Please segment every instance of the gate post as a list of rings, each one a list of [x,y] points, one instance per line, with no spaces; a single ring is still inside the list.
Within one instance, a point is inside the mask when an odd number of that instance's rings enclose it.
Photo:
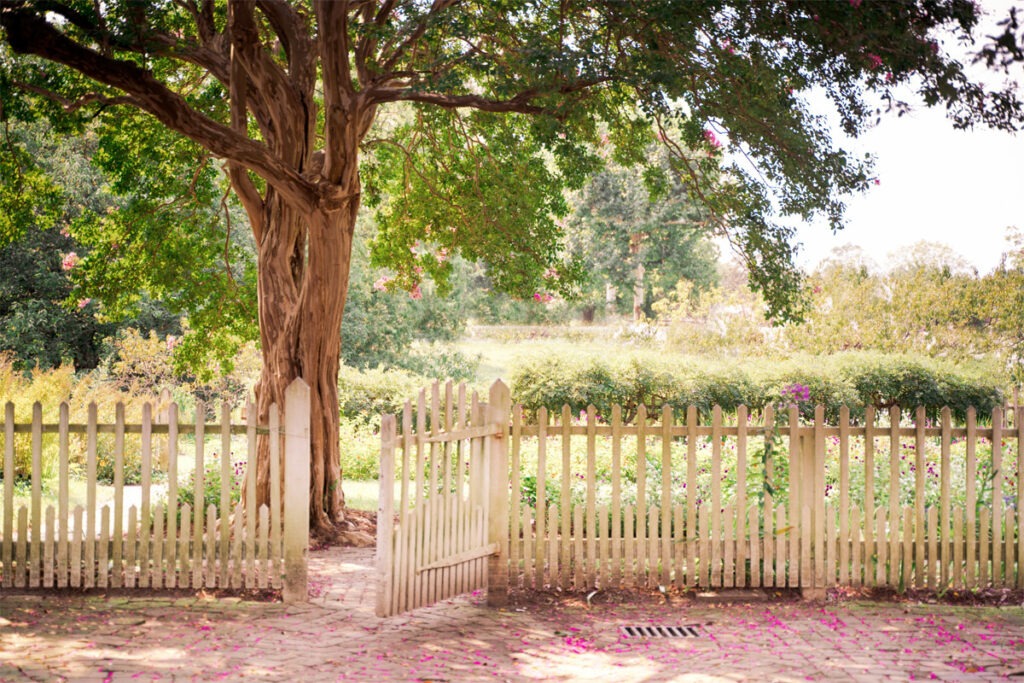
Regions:
[[[508,603],[508,579],[509,575],[508,558],[510,517],[509,508],[508,434],[510,411],[510,392],[507,386],[498,379],[490,389],[487,423],[498,427],[498,432],[488,437],[489,467],[488,518],[488,542],[498,546],[497,552],[488,558],[488,569],[487,604],[492,607],[502,607]]]
[[[300,378],[296,378],[288,387],[285,394],[284,497],[284,577],[282,595],[284,602],[289,603],[308,601],[309,502],[311,457],[310,442],[310,387]]]
[[[378,580],[376,613],[380,618],[390,615],[393,591],[394,513],[394,489],[395,475],[394,456],[397,433],[395,415],[385,414],[382,418],[380,431],[381,439],[380,478],[379,499],[377,517],[377,540],[376,553]]]

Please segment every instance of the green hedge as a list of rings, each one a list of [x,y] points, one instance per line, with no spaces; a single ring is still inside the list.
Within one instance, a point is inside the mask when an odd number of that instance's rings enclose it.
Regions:
[[[824,357],[796,357],[781,361],[762,360],[729,364],[685,361],[672,362],[652,356],[639,356],[627,359],[550,358],[526,363],[515,370],[511,379],[513,398],[532,414],[543,406],[555,411],[567,404],[575,414],[593,404],[601,416],[610,416],[612,404],[622,406],[624,420],[633,419],[640,405],[645,405],[650,413],[670,404],[680,418],[692,404],[706,417],[716,404],[732,413],[742,404],[759,411],[769,404],[785,411],[786,405],[797,404],[804,419],[813,418],[815,405],[824,405],[827,421],[836,422],[841,406],[848,407],[853,420],[862,420],[867,405],[883,411],[896,404],[906,413],[924,405],[929,417],[936,420],[943,406],[949,406],[957,422],[964,422],[968,408],[974,406],[982,422],[1005,400],[998,375],[991,367],[955,365],[922,358],[864,353],[850,353]]]

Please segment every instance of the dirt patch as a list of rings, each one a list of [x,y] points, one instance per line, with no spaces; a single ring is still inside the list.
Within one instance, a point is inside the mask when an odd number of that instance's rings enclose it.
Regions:
[[[931,589],[912,589],[901,591],[888,587],[862,587],[838,587],[828,590],[826,599],[830,602],[844,602],[862,600],[882,602],[1007,607],[1024,606],[1024,590],[1018,589],[989,587],[970,590],[954,590],[938,591]]]
[[[3,596],[44,596],[62,598],[93,597],[102,599],[123,598],[144,599],[148,598],[161,599],[173,599],[194,598],[198,600],[218,600],[226,598],[234,598],[254,602],[281,602],[281,593],[280,589],[164,589],[141,588],[55,588],[4,588]]]
[[[785,588],[751,589],[681,589],[671,588],[664,590],[631,587],[580,592],[546,588],[541,590],[511,589],[509,595],[510,604],[519,607],[539,607],[550,606],[588,608],[604,605],[625,605],[648,606],[669,604],[720,605],[759,603],[800,603],[803,599],[799,589]],[[940,592],[929,589],[915,589],[900,591],[885,587],[835,587],[826,592],[826,602],[835,603],[862,601],[900,603],[1009,607],[1024,606],[1024,590],[1004,588],[988,588],[973,590],[949,590]]]
[[[699,589],[683,589],[669,588],[665,590],[632,587],[626,588],[591,590],[586,592],[566,591],[555,589],[533,590],[514,589],[510,591],[510,604],[519,607],[534,607],[551,606],[591,608],[602,605],[622,605],[649,606],[669,604],[720,605],[770,602],[798,602],[801,598],[799,590],[786,588],[772,589],[729,589],[725,591],[714,591]]]

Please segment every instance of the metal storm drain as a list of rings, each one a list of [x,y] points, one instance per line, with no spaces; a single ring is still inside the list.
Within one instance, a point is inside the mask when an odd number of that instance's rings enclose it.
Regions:
[[[692,625],[688,626],[625,626],[620,629],[624,637],[664,637],[668,638],[699,637],[700,634],[697,627]]]

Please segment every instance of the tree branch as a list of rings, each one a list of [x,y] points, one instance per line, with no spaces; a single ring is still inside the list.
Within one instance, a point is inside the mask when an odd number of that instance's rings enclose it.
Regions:
[[[351,77],[348,15],[351,3],[344,1],[316,0],[314,4],[320,36],[320,59],[322,71],[324,102],[324,164],[322,173],[328,184],[341,184],[350,187],[358,184],[358,137],[353,120],[361,118],[368,103],[364,95],[356,93]]]
[[[35,55],[67,66],[94,80],[122,91],[133,98],[135,106],[151,114],[167,127],[193,140],[218,156],[231,160],[257,172],[299,206],[313,206],[317,201],[316,190],[292,168],[270,154],[266,147],[211,119],[191,108],[184,99],[155,78],[152,73],[133,63],[106,57],[73,41],[59,32],[41,16],[28,9],[5,9],[0,15],[0,23],[6,31],[8,42],[15,52]]]
[[[138,102],[130,96],[108,96],[97,93],[91,93],[74,100],[62,96],[57,93],[35,85],[19,81],[12,82],[18,88],[44,97],[61,105],[65,112],[72,113],[88,105],[97,103],[103,106],[124,105],[138,106]]]
[[[385,87],[372,88],[367,94],[374,103],[405,101],[431,104],[450,109],[461,108],[472,108],[484,111],[504,113],[547,114],[557,118],[560,114],[556,110],[532,103],[538,98],[545,95],[556,94],[565,95],[590,89],[610,81],[604,77],[576,82],[549,88],[534,87],[526,89],[508,99],[500,100],[473,94],[455,95],[417,90],[412,87],[401,88]]]
[[[390,72],[409,49],[413,45],[424,35],[431,19],[450,7],[457,4],[460,0],[434,0],[429,10],[419,21],[413,29],[399,45],[393,48],[391,41],[382,48],[380,58],[381,67],[379,73],[384,76]],[[383,20],[386,21],[388,15],[383,15]],[[384,54],[391,50],[390,57]]]

